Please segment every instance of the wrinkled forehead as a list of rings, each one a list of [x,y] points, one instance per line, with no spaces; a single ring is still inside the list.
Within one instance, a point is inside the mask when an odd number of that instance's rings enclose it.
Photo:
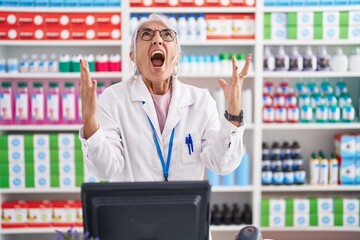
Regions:
[[[146,22],[140,25],[139,29],[145,28],[149,28],[153,30],[160,30],[168,28],[171,28],[164,23],[160,21],[148,21],[150,22]]]

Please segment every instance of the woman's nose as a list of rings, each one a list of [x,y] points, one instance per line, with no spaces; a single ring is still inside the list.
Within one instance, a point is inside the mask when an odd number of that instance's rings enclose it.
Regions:
[[[163,40],[160,35],[160,32],[156,31],[152,41],[153,41],[154,46],[155,45],[157,44],[161,45],[163,41]]]

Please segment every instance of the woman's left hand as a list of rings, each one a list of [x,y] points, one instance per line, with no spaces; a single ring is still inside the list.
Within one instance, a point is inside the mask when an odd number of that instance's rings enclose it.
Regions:
[[[218,81],[224,92],[227,103],[227,113],[234,115],[239,116],[241,109],[241,98],[243,82],[249,71],[250,65],[251,65],[252,55],[250,52],[247,56],[246,61],[243,67],[239,73],[238,68],[236,57],[232,55],[232,68],[233,68],[231,80],[228,84],[223,78]],[[240,126],[240,122],[232,122],[235,126]]]

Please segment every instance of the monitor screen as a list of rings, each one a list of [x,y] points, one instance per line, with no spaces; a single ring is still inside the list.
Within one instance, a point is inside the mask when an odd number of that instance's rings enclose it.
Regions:
[[[83,183],[81,190],[81,194],[84,224],[84,232],[89,232],[92,237],[100,237],[100,240],[209,240],[210,200],[211,189],[208,181],[174,181],[172,182],[135,182],[113,183]]]

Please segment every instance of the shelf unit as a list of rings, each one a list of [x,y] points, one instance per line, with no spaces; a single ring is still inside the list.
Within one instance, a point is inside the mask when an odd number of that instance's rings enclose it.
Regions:
[[[288,79],[292,81],[299,79],[345,79],[351,81],[360,89],[360,72],[301,72],[301,76],[298,72],[263,72],[262,62],[264,46],[313,46],[318,47],[324,45],[332,47],[342,46],[359,47],[359,40],[263,40],[263,16],[265,12],[316,11],[337,11],[360,10],[360,6],[330,7],[264,7],[262,0],[257,1],[257,6],[253,8],[166,8],[129,8],[129,0],[123,0],[121,8],[37,8],[1,7],[0,11],[29,12],[107,12],[120,11],[122,18],[122,40],[108,41],[0,41],[0,56],[7,53],[9,49],[13,50],[19,48],[19,53],[24,49],[36,49],[33,51],[53,50],[61,52],[64,48],[70,51],[82,50],[91,52],[93,50],[116,51],[121,53],[123,73],[92,73],[93,78],[118,80],[131,78],[132,72],[131,62],[128,56],[130,49],[129,24],[130,14],[158,12],[165,13],[254,13],[256,22],[256,35],[255,40],[209,40],[204,42],[196,41],[188,41],[180,43],[184,52],[188,49],[196,51],[224,51],[224,49],[239,49],[244,52],[253,52],[253,59],[254,74],[250,74],[245,83],[246,87],[251,87],[253,96],[253,121],[247,124],[244,138],[251,160],[251,185],[244,187],[212,187],[212,200],[219,203],[224,202],[250,202],[253,208],[253,224],[260,226],[260,202],[262,197],[271,195],[280,196],[288,195],[307,196],[313,194],[349,194],[353,196],[360,196],[360,186],[265,186],[261,186],[261,145],[263,139],[284,138],[295,136],[299,136],[306,154],[314,148],[313,143],[319,144],[320,148],[331,149],[331,136],[337,132],[360,132],[360,123],[349,123],[321,124],[313,123],[305,124],[301,123],[293,124],[266,124],[262,122],[262,90],[264,80],[281,79]],[[350,240],[359,235],[360,228],[299,228],[261,228],[266,238],[273,238],[277,240],[288,239],[305,239],[304,236],[315,236],[320,240],[345,239],[338,236],[343,236]],[[14,190],[0,189],[0,203],[7,199],[58,196],[79,196],[79,189]],[[54,236],[55,228],[37,229],[1,229],[0,236],[3,240],[42,239],[49,239]],[[214,74],[210,75],[192,74],[183,73],[179,76],[182,81],[199,86],[215,88],[218,77],[228,79],[231,75]],[[0,74],[0,79],[78,79],[78,73],[40,74],[32,74]],[[54,131],[54,125],[0,125],[0,132],[49,132]],[[211,226],[214,240],[221,239],[233,239],[236,234],[244,225]],[[76,132],[82,125],[56,125],[56,131]],[[316,234],[327,233],[326,238]],[[298,232],[302,232],[297,237],[293,234]],[[318,139],[328,139],[323,142]]]

